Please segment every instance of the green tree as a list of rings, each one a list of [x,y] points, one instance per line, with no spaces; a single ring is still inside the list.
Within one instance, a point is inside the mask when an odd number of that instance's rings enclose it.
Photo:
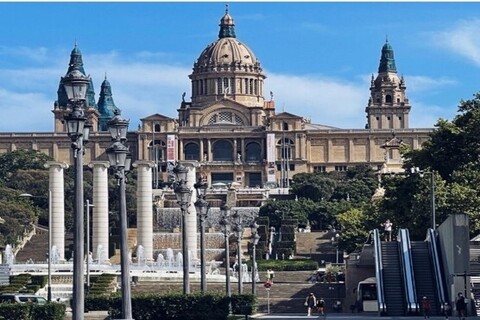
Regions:
[[[470,229],[473,235],[480,231],[480,206],[479,202],[480,194],[478,190],[480,178],[480,93],[476,93],[471,100],[461,100],[458,108],[458,112],[451,122],[441,118],[437,123],[431,135],[431,139],[423,144],[422,149],[405,152],[406,167],[419,167],[426,170],[438,172],[445,184],[445,191],[444,204],[437,202],[437,220],[440,224],[449,214],[466,213],[470,219]],[[436,192],[436,198],[442,200],[442,190],[437,187]],[[436,184],[442,181],[436,178]]]
[[[0,155],[0,182],[9,182],[17,171],[21,169],[22,170],[32,169],[37,170],[45,170],[44,164],[45,165],[47,161],[54,160],[45,154],[35,150],[18,150],[1,154]]]

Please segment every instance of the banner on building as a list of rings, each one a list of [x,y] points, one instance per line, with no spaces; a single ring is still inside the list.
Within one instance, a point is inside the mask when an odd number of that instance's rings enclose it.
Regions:
[[[276,167],[275,169],[276,153],[275,135],[274,133],[271,133],[267,134],[267,162],[266,166],[267,176],[267,182],[276,182],[276,173],[275,175]]]
[[[176,161],[175,152],[175,144],[176,136],[174,135],[167,135],[167,161],[170,162],[174,162]]]

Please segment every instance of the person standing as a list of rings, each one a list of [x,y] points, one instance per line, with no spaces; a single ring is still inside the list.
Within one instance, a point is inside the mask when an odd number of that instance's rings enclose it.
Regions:
[[[465,320],[466,314],[466,307],[465,298],[461,292],[459,292],[456,299],[455,303],[456,311],[457,309],[458,318],[462,320]]]
[[[313,292],[307,296],[304,304],[307,308],[307,316],[311,316],[311,312],[312,310],[316,305],[316,298]]]
[[[431,303],[430,302],[426,296],[423,296],[421,303],[421,307],[424,318],[425,319],[429,319],[431,307]]]
[[[449,318],[449,316],[450,306],[448,302],[445,302],[443,306],[443,312],[446,320],[450,319]]]
[[[318,311],[320,315],[324,315],[325,309],[325,302],[323,298],[321,296],[321,298],[317,300],[317,305]]]
[[[393,223],[388,219],[381,225],[384,227],[385,237],[385,241],[391,241],[392,237],[392,231]]]

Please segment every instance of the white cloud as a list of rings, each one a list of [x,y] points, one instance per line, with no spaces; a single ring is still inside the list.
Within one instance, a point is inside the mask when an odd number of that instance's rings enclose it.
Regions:
[[[153,57],[161,58],[164,53],[142,52],[125,57],[120,53],[113,51],[104,54],[82,55],[86,72],[91,75],[94,82],[97,102],[101,84],[106,74],[111,85],[115,103],[122,111],[122,116],[130,120],[130,128],[134,129],[139,123],[139,119],[158,113],[175,118],[182,99],[182,93],[187,92],[187,101],[191,93],[188,75],[192,72],[191,65],[180,66],[159,62],[153,62]],[[360,75],[350,82],[321,75],[291,75],[265,71],[268,76],[265,85],[265,99],[269,99],[268,92],[273,91],[277,112],[286,111],[312,120],[312,122],[341,128],[363,128],[366,122],[365,109],[370,92],[370,75]],[[69,56],[60,57],[49,57],[44,67],[20,69],[0,69],[0,109],[2,113],[0,120],[0,131],[7,132],[53,131],[53,115],[51,111],[56,98],[60,77],[64,75],[68,66]],[[410,76],[406,78],[408,89],[407,94],[412,93],[411,102],[412,106],[411,127],[431,127],[439,117],[452,118],[448,113],[456,108],[444,109],[438,106],[422,103],[422,92],[453,84],[454,81],[446,78],[434,79],[423,76]],[[28,115],[26,122],[10,120],[18,118],[18,114]]]
[[[48,49],[44,47],[40,47],[32,48],[23,46],[17,47],[12,47],[0,46],[0,56],[4,55],[17,58],[22,57],[32,61],[39,62],[43,62],[48,60]]]
[[[480,34],[480,19],[474,19],[470,20],[463,20],[445,30],[432,35],[432,43],[445,48],[454,53],[462,56],[470,60],[477,65],[480,66],[480,44],[478,41],[478,34]]]
[[[277,112],[285,111],[291,113],[311,119],[313,123],[329,125],[344,128],[363,128],[365,124],[365,117],[364,110],[367,103],[369,94],[368,87],[363,83],[348,83],[341,80],[318,76],[307,76],[285,75],[269,73],[268,81],[265,85],[265,92],[273,91]]]
[[[448,77],[433,78],[425,76],[412,75],[412,76],[405,77],[405,81],[407,86],[407,91],[415,93],[419,92],[423,92],[431,90],[442,90],[443,87],[447,86],[451,86],[457,84],[457,80],[446,78]]]
[[[0,132],[53,132],[53,114],[51,111],[53,108],[53,101],[48,96],[41,93],[19,93],[6,90],[0,88],[0,108],[2,116],[0,118]]]

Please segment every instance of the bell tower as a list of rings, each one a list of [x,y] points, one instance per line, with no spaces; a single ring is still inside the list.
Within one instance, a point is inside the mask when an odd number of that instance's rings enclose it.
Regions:
[[[369,99],[368,104],[365,110],[367,114],[367,129],[401,129],[409,127],[409,114],[411,107],[408,99],[405,93],[406,87],[403,77],[399,78],[397,72],[394,56],[394,52],[387,39],[382,49],[378,73],[376,79],[372,74],[370,91],[371,95]]]

